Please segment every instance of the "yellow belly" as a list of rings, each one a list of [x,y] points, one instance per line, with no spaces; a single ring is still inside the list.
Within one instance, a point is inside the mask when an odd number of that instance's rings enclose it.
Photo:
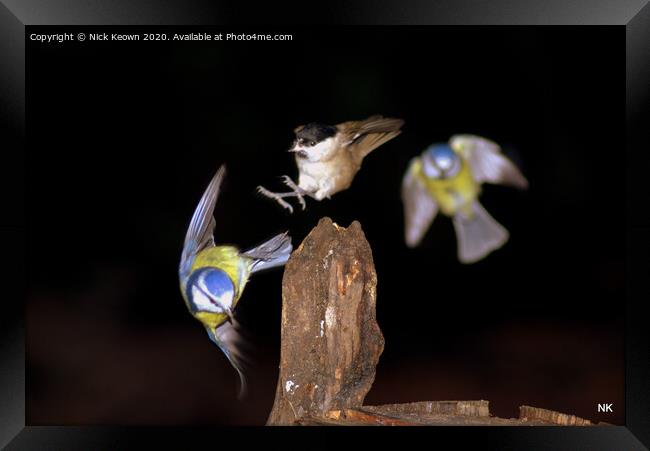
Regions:
[[[205,326],[213,330],[222,324],[225,323],[228,318],[226,314],[222,313],[204,312],[196,312],[193,316],[197,319]]]
[[[437,202],[442,213],[448,216],[453,216],[460,211],[471,217],[473,213],[471,205],[475,199],[477,199],[480,193],[480,185],[476,182],[472,176],[469,166],[463,161],[461,169],[457,175],[453,177],[445,179],[435,179],[427,177],[423,171],[421,161],[418,159],[415,164],[414,171],[419,180],[424,184],[431,195]]]

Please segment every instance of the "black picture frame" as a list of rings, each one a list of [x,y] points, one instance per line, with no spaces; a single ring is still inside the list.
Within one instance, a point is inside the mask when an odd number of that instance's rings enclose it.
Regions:
[[[235,11],[232,6],[206,1],[129,2],[89,0],[48,1],[44,0],[1,0],[0,4],[1,104],[3,163],[0,186],[3,196],[0,241],[6,251],[3,270],[4,308],[0,323],[0,445],[12,449],[120,449],[147,446],[187,448],[200,441],[217,442],[228,436],[244,447],[260,437],[276,447],[287,441],[310,444],[309,448],[331,446],[346,440],[349,433],[360,434],[360,439],[397,446],[415,435],[431,444],[443,439],[462,445],[471,442],[498,449],[642,449],[650,444],[650,345],[643,305],[649,298],[650,217],[645,187],[650,145],[648,130],[650,87],[650,6],[646,0],[610,1],[490,1],[415,1],[400,5],[395,2],[363,2],[360,6],[329,4],[317,14],[295,9],[284,15],[275,3]],[[30,263],[25,261],[23,249],[27,241],[39,238],[25,236],[24,212],[28,202],[24,195],[24,186],[28,181],[23,161],[25,142],[25,27],[29,25],[123,25],[261,23],[274,19],[281,22],[321,23],[332,21],[345,24],[548,25],[604,25],[626,28],[626,40],[626,94],[627,239],[626,368],[626,426],[575,428],[550,427],[530,428],[425,428],[417,430],[356,430],[352,432],[334,428],[325,431],[312,429],[256,428],[253,434],[233,428],[140,428],[112,426],[79,427],[75,426],[44,427],[25,425],[25,362],[24,279]],[[313,441],[312,434],[318,434],[318,441]]]

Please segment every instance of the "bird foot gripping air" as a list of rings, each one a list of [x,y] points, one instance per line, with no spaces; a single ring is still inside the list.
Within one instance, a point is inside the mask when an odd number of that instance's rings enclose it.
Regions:
[[[291,213],[293,213],[293,207],[287,202],[282,198],[287,197],[294,196],[294,193],[278,193],[272,192],[261,186],[257,186],[257,192],[268,198],[273,199],[281,206],[287,209]]]
[[[293,194],[294,192],[303,210],[307,209],[306,208],[306,202],[303,196],[307,194],[307,192],[295,184],[289,176],[285,175],[283,178],[283,183],[288,187],[293,190]]]
[[[278,193],[272,192],[261,186],[258,186],[257,191],[264,196],[275,200],[284,208],[288,209],[290,213],[293,213],[293,207],[282,198],[289,197],[296,197],[303,210],[306,210],[306,203],[303,196],[307,193],[295,184],[291,179],[291,178],[285,175],[283,178],[283,183],[293,191],[282,193]]]

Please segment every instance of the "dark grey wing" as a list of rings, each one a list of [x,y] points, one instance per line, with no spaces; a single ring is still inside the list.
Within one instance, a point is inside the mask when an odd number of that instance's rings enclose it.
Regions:
[[[390,118],[385,118],[379,115],[374,115],[363,121],[351,121],[339,124],[335,127],[342,133],[342,140],[348,147],[358,161],[360,161],[373,150],[399,135],[404,122],[402,119]]]
[[[487,183],[508,185],[523,189],[528,188],[528,182],[513,162],[503,155],[499,146],[492,141],[475,135],[453,135],[449,142],[451,148],[462,156],[469,164],[473,175],[476,181],[480,183],[488,182]]]
[[[426,233],[438,212],[438,207],[437,203],[431,196],[424,185],[418,180],[415,174],[415,170],[418,159],[414,158],[411,162],[403,179],[401,192],[402,200],[404,205],[405,227],[405,239],[407,246],[414,247],[418,245]]]
[[[222,165],[210,182],[196,208],[192,218],[185,238],[181,260],[181,269],[185,268],[195,254],[208,247],[214,246],[213,229],[214,231],[215,221],[213,215],[215,205],[218,197],[221,184],[225,175],[226,170],[225,165]]]
[[[284,265],[290,256],[292,249],[291,237],[286,233],[279,234],[262,244],[243,253],[244,256],[254,259],[252,274],[261,270]]]

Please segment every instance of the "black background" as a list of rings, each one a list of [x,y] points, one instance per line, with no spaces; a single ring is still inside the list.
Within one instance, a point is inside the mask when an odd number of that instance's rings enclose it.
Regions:
[[[623,424],[624,163],[620,160],[624,100],[623,31],[601,28],[391,28],[277,29],[270,32],[295,32],[293,42],[157,43],[103,43],[29,44],[27,97],[29,197],[27,340],[27,424],[136,423],[197,423],[262,424],[271,407],[277,375],[281,270],[255,276],[247,288],[238,314],[255,349],[249,400],[236,402],[236,374],[182,305],[176,272],[182,239],[196,202],[219,164],[227,162],[229,173],[216,210],[216,239],[247,248],[288,227],[297,245],[323,215],[344,226],[359,219],[373,249],[378,276],[378,320],[387,341],[368,404],[437,399],[489,399],[494,415],[517,416],[517,405],[528,404],[618,424]],[[419,249],[405,248],[399,184],[409,160],[432,142],[444,141],[453,133],[475,133],[496,140],[520,166],[532,185],[527,193],[487,185],[482,200],[488,211],[512,232],[509,244],[474,266],[457,264],[451,221],[439,217]],[[377,113],[406,119],[404,133],[369,156],[350,189],[292,216],[253,192],[257,184],[280,189],[279,175],[297,175],[292,158],[287,152],[295,125],[316,120],[335,123]],[[614,402],[614,414],[597,415],[596,403]]]

